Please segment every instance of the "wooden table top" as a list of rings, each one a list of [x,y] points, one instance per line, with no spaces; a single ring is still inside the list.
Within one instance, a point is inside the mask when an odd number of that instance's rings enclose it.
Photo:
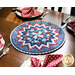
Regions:
[[[49,10],[47,15],[45,15],[43,19],[37,18],[39,19],[36,18],[32,20],[33,19],[27,19],[24,21],[18,18],[14,13],[14,15],[10,15],[13,13],[12,10],[13,6],[12,8],[10,7],[5,7],[7,8],[2,8],[4,9],[0,10],[0,33],[2,34],[5,41],[5,45],[8,45],[6,44],[10,43],[10,34],[13,29],[17,26],[21,24],[29,21],[39,20],[48,21],[46,22],[51,22],[59,26],[61,26],[61,21],[63,20],[68,16],[70,15],[68,15],[63,13],[57,12],[50,10]],[[9,48],[10,48],[10,53],[4,56],[0,59],[0,67],[17,67],[21,66],[23,62],[29,58],[30,58],[31,55],[29,55],[22,53],[18,51],[11,45]],[[68,54],[72,54],[74,57],[75,59],[75,47],[74,49],[75,43],[75,37],[71,31],[66,28],[62,29],[64,30],[65,34],[66,41],[62,47],[58,50],[53,53],[55,54],[59,53],[57,54],[64,54],[62,55]],[[75,61],[72,65],[72,67],[75,67]]]

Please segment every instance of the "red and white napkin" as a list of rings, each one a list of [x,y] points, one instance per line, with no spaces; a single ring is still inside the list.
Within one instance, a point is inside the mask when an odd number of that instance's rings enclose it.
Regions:
[[[22,15],[23,18],[28,17],[37,16],[41,15],[41,13],[35,9],[31,7],[26,7],[22,9],[17,9],[17,8],[15,9],[19,11],[23,14]]]
[[[40,60],[35,57],[31,57],[31,66],[34,67],[56,67],[60,62],[61,64],[63,55],[61,54],[54,54],[50,55],[46,55],[42,66]]]
[[[0,35],[0,52],[3,47],[5,43],[5,42],[1,34]]]
[[[31,57],[31,66],[34,67],[41,67],[41,63],[40,60],[35,57]]]
[[[71,21],[73,22],[68,22],[67,25],[71,27],[74,33],[75,36],[75,21]]]

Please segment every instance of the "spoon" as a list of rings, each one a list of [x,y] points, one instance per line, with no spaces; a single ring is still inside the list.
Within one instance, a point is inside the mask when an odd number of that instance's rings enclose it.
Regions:
[[[0,56],[0,58],[7,54],[8,54],[9,50],[9,48],[6,48]]]

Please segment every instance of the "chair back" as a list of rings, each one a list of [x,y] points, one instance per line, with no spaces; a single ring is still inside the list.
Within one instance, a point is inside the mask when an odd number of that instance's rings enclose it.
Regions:
[[[67,14],[75,16],[75,7],[44,7],[50,10],[61,12]]]

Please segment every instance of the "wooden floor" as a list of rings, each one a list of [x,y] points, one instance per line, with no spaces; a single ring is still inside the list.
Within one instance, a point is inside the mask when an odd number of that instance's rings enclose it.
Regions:
[[[34,21],[31,19],[27,19],[24,21],[20,19],[17,17],[16,17],[15,13],[13,16],[12,13],[13,13],[12,10],[13,6],[12,8],[8,7],[6,8],[2,8],[4,9],[0,10],[0,32],[3,36],[4,40],[5,40],[6,44],[10,43],[10,34],[13,29],[17,26],[21,24],[29,21]],[[22,63],[29,58],[30,58],[31,55],[29,55],[22,53],[18,51],[11,45],[10,48],[10,53],[6,55],[0,59],[0,67],[17,67],[21,66]],[[56,53],[65,55],[66,54],[72,54],[74,57],[75,59],[75,36],[73,34],[73,32],[72,32],[66,28],[64,29],[63,29],[65,33],[66,42],[65,43],[60,49],[53,53],[55,54],[56,54]],[[68,15],[66,14],[56,12],[52,11],[48,11],[49,13],[42,19],[44,21],[51,22],[59,26],[61,25],[61,21],[65,19]],[[75,61],[74,64],[73,63],[72,67],[75,67]],[[42,20],[40,19],[39,18],[37,19],[35,18],[34,20]]]

